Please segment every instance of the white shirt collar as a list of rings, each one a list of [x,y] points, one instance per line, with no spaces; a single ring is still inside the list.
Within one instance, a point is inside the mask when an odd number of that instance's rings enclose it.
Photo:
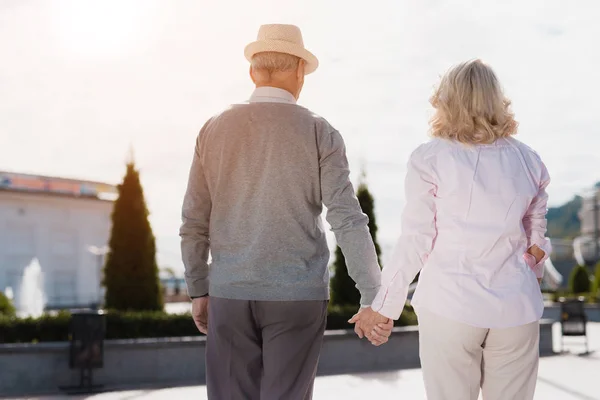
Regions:
[[[265,87],[259,87],[255,89],[249,100],[250,103],[257,103],[264,102],[279,103],[296,104],[296,100],[294,96],[289,92],[280,88],[264,86]]]

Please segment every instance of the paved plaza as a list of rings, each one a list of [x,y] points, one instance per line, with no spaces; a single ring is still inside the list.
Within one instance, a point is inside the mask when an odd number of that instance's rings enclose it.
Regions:
[[[582,355],[584,349],[581,338],[571,338],[565,343],[567,352],[556,356],[546,357],[541,360],[535,400],[600,400],[600,323],[589,323],[590,354]],[[316,379],[314,400],[330,400],[334,399],[353,400],[362,400],[377,395],[390,399],[401,399],[420,400],[425,398],[420,369],[411,369],[391,372],[320,377]],[[206,391],[204,386],[194,386],[163,389],[143,389],[119,391],[83,396],[54,396],[29,398],[43,400],[56,400],[65,398],[75,400],[162,400],[187,399],[206,400]],[[560,349],[559,325],[555,323],[555,351]]]

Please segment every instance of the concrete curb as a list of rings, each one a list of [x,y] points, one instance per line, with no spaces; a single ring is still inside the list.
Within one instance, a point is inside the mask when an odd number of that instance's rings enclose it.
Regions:
[[[94,371],[94,382],[106,385],[105,389],[140,386],[166,387],[184,385],[199,385],[205,383],[205,369],[204,356],[206,337],[192,337],[148,339],[105,340],[105,351],[104,368]],[[394,328],[393,334],[386,346],[374,347],[365,340],[358,340],[352,330],[331,331],[326,332],[317,375],[328,375],[385,371],[419,367],[418,326]],[[58,393],[58,386],[78,384],[79,371],[68,369],[69,342],[51,342],[33,344],[10,344],[0,345],[0,396],[19,396],[37,394]],[[552,355],[552,321],[543,320],[540,327],[540,352],[542,356]]]

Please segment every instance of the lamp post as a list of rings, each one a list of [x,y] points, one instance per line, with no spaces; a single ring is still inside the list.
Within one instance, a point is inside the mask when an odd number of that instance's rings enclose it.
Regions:
[[[109,248],[106,246],[99,247],[92,245],[87,247],[88,252],[89,252],[95,256],[97,261],[96,272],[97,277],[98,281],[97,296],[97,303],[98,305],[102,304],[102,299],[103,295],[102,290],[102,280],[103,274],[102,272],[104,257],[109,251]]]
[[[599,209],[598,198],[598,188],[594,188],[593,198],[593,213],[594,231],[593,238],[594,236],[595,252],[595,262],[597,263],[600,259],[600,252],[599,233],[599,229],[598,225],[599,225],[598,217],[599,217],[598,213]]]

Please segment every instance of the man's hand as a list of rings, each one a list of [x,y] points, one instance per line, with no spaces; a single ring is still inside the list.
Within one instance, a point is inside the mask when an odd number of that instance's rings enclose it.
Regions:
[[[365,332],[361,329],[359,324],[357,323],[356,322],[354,329],[355,332],[360,339],[362,339],[364,336],[365,338]],[[366,308],[361,307],[357,313],[352,317],[353,318],[347,322],[353,323],[353,319],[356,317],[358,317]]]
[[[376,312],[370,308],[363,308],[348,321],[351,323],[356,323],[355,330],[360,338],[366,336],[373,345],[378,346],[387,342],[391,333],[393,326],[393,321]]]
[[[196,298],[192,300],[192,315],[194,322],[201,333],[208,334],[208,314],[209,296],[202,297]]]

